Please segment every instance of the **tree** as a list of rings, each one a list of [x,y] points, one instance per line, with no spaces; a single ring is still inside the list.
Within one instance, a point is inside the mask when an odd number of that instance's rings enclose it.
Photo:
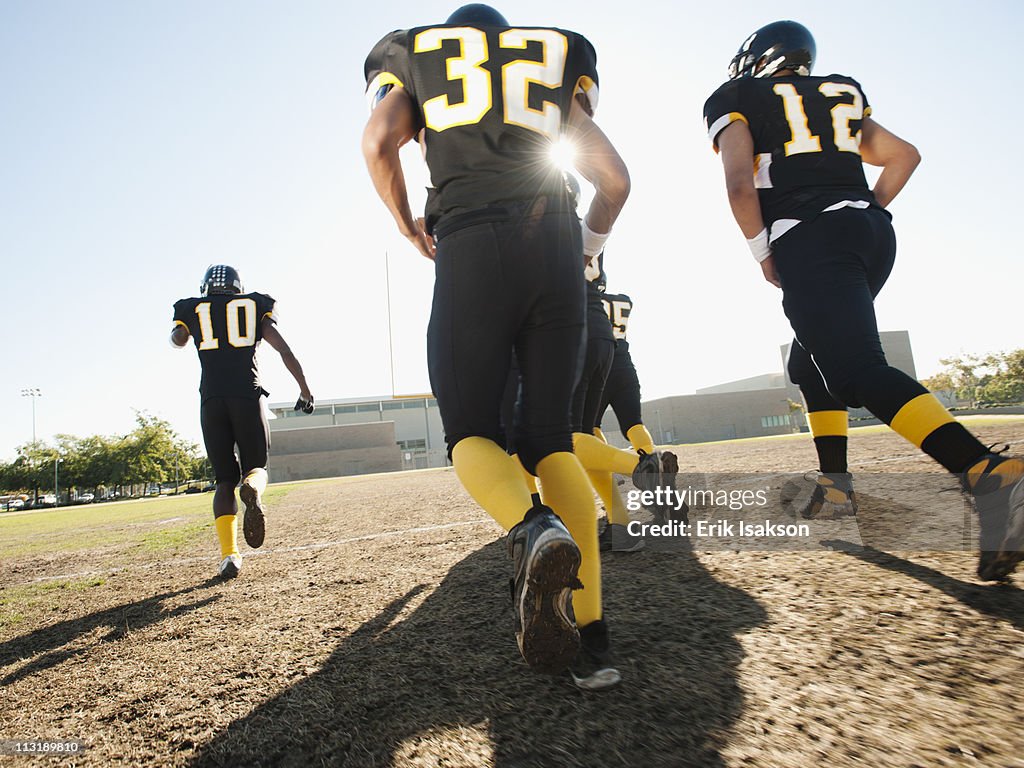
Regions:
[[[1024,401],[1024,348],[1012,351],[990,354],[983,357],[977,355],[967,354],[940,360],[945,369],[921,382],[932,391],[950,390],[959,399],[969,401],[972,405],[1014,403]]]

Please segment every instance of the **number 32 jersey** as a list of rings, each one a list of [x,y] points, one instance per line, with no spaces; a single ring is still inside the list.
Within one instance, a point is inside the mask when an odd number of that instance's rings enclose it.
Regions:
[[[276,323],[275,300],[264,293],[243,294],[212,294],[206,297],[181,299],[174,304],[174,324],[185,326],[191,335],[198,352],[202,370],[200,392],[203,401],[211,397],[236,397],[257,399],[266,392],[261,388],[255,350],[263,337],[262,322],[265,317]]]
[[[563,132],[575,93],[586,94],[592,112],[597,102],[596,56],[592,44],[579,34],[561,29],[531,27],[453,26],[442,25],[394,31],[378,42],[366,59],[364,70],[371,107],[393,86],[403,87],[414,102],[433,188],[428,195],[427,219],[430,226],[442,215],[482,208],[495,203],[532,200],[541,194],[565,196],[561,173],[551,160],[550,148]]]
[[[841,74],[825,76],[789,76],[770,78],[741,78],[726,82],[704,104],[704,117],[709,137],[717,150],[717,136],[732,122],[740,120],[748,125],[754,144],[754,182],[758,191],[765,225],[770,228],[773,239],[797,223],[811,219],[830,207],[852,204],[856,207],[878,207],[864,174],[860,148],[862,120],[872,112],[858,82]]]

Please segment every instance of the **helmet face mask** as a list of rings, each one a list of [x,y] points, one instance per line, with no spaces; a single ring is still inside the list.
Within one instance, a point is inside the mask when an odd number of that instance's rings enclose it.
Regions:
[[[200,294],[204,297],[211,294],[240,294],[244,292],[244,288],[238,272],[231,265],[210,265],[204,275],[200,288]]]
[[[473,3],[462,6],[452,13],[445,23],[451,25],[468,25],[501,26],[505,27],[510,26],[501,13],[489,5],[478,3]]]
[[[727,76],[731,80],[744,77],[768,78],[780,71],[789,69],[801,76],[810,75],[816,53],[816,46],[812,35],[803,25],[792,21],[777,21],[760,28],[746,39],[730,63]]]

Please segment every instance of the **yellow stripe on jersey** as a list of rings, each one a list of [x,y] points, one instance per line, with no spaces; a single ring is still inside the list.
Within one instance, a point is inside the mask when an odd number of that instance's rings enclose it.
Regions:
[[[366,91],[366,96],[369,108],[372,110],[374,108],[378,91],[383,87],[391,85],[404,88],[404,85],[398,77],[389,72],[380,72],[369,84]]]
[[[955,422],[954,418],[932,393],[925,393],[914,398],[902,406],[892,420],[891,428],[910,442],[920,448],[924,441],[930,434],[943,425]]]
[[[590,110],[591,117],[596,111],[598,102],[599,90],[595,82],[589,76],[583,75],[577,81],[573,91],[573,95],[582,94],[586,95]]]
[[[807,412],[807,418],[811,433],[813,437],[848,436],[848,413],[844,410],[830,410],[830,411]]]
[[[713,145],[714,152],[718,153],[717,137],[727,126],[736,121],[742,121],[749,126],[749,122],[743,114],[738,112],[731,112],[720,117],[712,124],[708,127],[708,136]]]

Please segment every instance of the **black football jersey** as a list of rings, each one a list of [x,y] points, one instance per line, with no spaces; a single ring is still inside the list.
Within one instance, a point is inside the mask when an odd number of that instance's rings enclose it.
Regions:
[[[174,304],[174,323],[184,325],[190,333],[198,352],[202,370],[200,390],[202,400],[212,397],[233,397],[256,398],[265,393],[260,385],[256,353],[257,347],[262,339],[262,322],[265,317],[276,323],[275,302],[269,295],[258,293],[242,294],[212,294],[206,297],[181,299]]]
[[[737,119],[748,124],[754,143],[755,186],[758,190],[764,221],[769,228],[781,220],[790,220],[790,224],[811,219],[830,206],[847,201],[858,201],[878,207],[866,180],[859,148],[862,120],[871,114],[871,109],[858,82],[844,75],[792,76],[761,78],[740,78],[726,82],[704,104],[704,117],[709,137],[717,149],[717,137],[722,130]]]
[[[392,32],[377,44],[366,59],[364,70],[371,107],[387,87],[402,86],[415,102],[432,186],[427,199],[427,224],[431,228],[440,216],[476,209],[503,202],[530,201],[543,194],[566,197],[562,175],[551,160],[550,149],[563,133],[574,94],[585,93],[593,110],[597,100],[596,56],[592,45],[582,36],[566,30],[536,27],[510,28],[436,25]]]
[[[603,303],[604,295],[595,281],[586,281],[587,299],[587,333],[588,339],[603,339],[614,340],[614,333]]]
[[[603,307],[611,323],[614,336],[617,342],[626,340],[627,326],[633,303],[628,295],[604,294],[603,299]]]

